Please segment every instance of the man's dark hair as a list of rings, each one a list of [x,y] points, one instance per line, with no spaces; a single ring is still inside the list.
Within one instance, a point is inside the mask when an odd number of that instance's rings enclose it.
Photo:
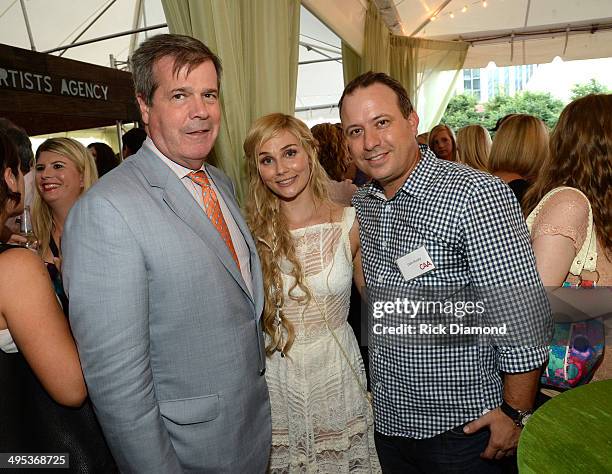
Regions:
[[[398,101],[398,105],[403,117],[407,119],[414,110],[410,99],[404,87],[396,80],[390,76],[384,73],[368,71],[352,80],[345,88],[338,104],[340,115],[342,112],[342,107],[345,97],[353,93],[356,89],[368,87],[376,83],[383,84],[393,90],[397,97]]]
[[[147,136],[145,130],[141,128],[133,128],[125,133],[122,137],[123,147],[128,149],[130,153],[125,156],[126,157],[136,153],[141,147]]]
[[[205,45],[201,41],[188,36],[173,34],[163,34],[154,36],[144,41],[132,55],[130,62],[136,96],[141,96],[147,105],[152,105],[153,96],[158,86],[153,71],[153,67],[156,61],[168,56],[174,58],[173,74],[177,75],[183,67],[188,66],[188,72],[208,60],[212,61],[217,74],[217,87],[220,87],[222,68],[220,59]]]
[[[0,129],[4,130],[9,138],[13,141],[17,150],[20,162],[20,168],[23,174],[25,174],[29,172],[33,164],[34,156],[31,142],[25,130],[9,120],[5,118],[0,118]]]

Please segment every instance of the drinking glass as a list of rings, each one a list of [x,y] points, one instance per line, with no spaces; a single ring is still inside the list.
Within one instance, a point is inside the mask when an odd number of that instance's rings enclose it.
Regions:
[[[27,242],[24,244],[26,248],[29,248],[35,250],[38,248],[38,240],[33,231],[33,230],[29,206],[25,206],[24,210],[20,218],[20,235],[26,238]]]

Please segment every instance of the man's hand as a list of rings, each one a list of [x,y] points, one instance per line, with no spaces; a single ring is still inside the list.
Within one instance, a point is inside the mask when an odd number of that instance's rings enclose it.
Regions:
[[[472,434],[483,428],[488,427],[491,433],[488,444],[485,450],[480,456],[484,459],[495,459],[500,460],[506,456],[510,456],[515,454],[519,438],[521,431],[510,418],[503,413],[500,408],[496,408],[463,427],[466,434]]]

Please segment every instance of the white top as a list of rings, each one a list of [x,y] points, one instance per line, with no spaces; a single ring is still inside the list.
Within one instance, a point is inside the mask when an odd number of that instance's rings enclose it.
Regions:
[[[223,216],[226,222],[238,259],[240,266],[240,270],[244,281],[252,297],[253,293],[252,279],[250,265],[250,252],[247,244],[236,222],[215,185],[214,180],[206,170],[204,163],[200,169],[206,173],[217,196]],[[158,157],[174,172],[202,209],[204,211],[204,206],[202,195],[201,186],[195,183],[189,178],[189,174],[196,170],[189,169],[171,160],[163,155],[156,147],[150,137],[147,137],[143,144]]]
[[[10,333],[8,329],[0,329],[0,350],[6,353],[14,353],[19,352]]]

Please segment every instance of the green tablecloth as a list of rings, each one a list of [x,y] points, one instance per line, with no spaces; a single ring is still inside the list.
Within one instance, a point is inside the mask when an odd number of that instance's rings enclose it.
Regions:
[[[518,464],[520,473],[570,473],[574,474],[591,473],[612,473],[612,379],[588,384],[565,392],[548,401],[536,411],[524,428],[518,445]]]

